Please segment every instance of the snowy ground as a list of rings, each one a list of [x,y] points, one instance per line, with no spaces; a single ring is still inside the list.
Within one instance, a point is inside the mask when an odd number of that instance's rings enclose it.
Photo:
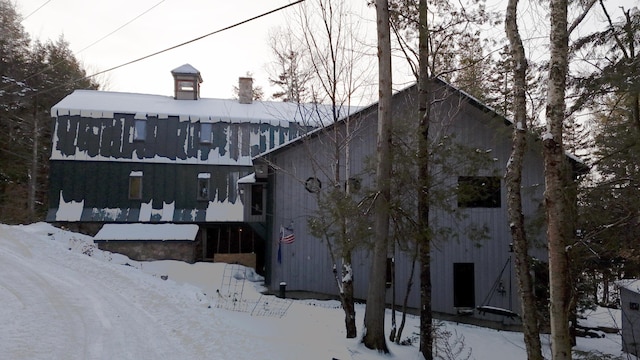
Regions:
[[[285,301],[272,296],[260,296],[260,278],[242,268],[208,263],[187,264],[174,261],[136,262],[120,255],[103,252],[94,247],[91,237],[63,231],[44,223],[25,226],[0,225],[0,359],[334,359],[372,360],[377,359],[420,359],[416,345],[410,346],[390,345],[391,354],[385,356],[366,349],[358,341],[344,339],[343,313],[336,301],[303,300]],[[440,330],[450,333],[450,342],[456,347],[454,339],[463,338],[464,347],[462,353],[470,353],[472,359],[514,360],[526,358],[521,334],[444,322]],[[583,351],[599,351],[603,354],[627,359],[626,354],[621,353],[620,336],[609,334],[599,339],[578,339],[577,349]],[[585,323],[610,325],[619,321],[619,312],[599,311],[589,315]],[[418,318],[410,316],[403,337],[417,335]],[[357,307],[358,325],[362,325],[363,305]],[[545,354],[549,354],[548,338],[544,338]]]

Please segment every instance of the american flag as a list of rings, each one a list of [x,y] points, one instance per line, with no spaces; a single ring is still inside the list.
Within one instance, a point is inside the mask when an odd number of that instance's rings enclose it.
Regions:
[[[285,244],[292,244],[295,240],[295,236],[292,227],[285,227],[281,225],[280,234],[280,243]]]

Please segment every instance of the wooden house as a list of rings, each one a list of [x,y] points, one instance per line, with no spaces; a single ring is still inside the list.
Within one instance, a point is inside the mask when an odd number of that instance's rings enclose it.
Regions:
[[[464,145],[473,152],[487,154],[489,166],[467,173],[451,174],[439,180],[442,186],[454,189],[464,184],[483,187],[485,196],[479,199],[449,199],[450,210],[431,209],[430,220],[434,233],[448,233],[448,239],[432,246],[431,262],[433,311],[444,316],[464,317],[470,322],[499,321],[506,326],[518,324],[519,302],[511,249],[511,236],[508,222],[506,193],[503,175],[510,155],[512,123],[474,98],[443,82],[437,81],[431,98],[433,119],[430,131],[435,146],[444,144],[441,139]],[[285,282],[287,292],[304,291],[337,295],[338,290],[332,268],[336,265],[330,255],[326,241],[311,235],[309,219],[318,213],[317,194],[337,186],[355,185],[359,188],[373,185],[373,176],[366,166],[375,156],[377,137],[377,104],[374,104],[327,128],[319,129],[303,137],[256,157],[255,162],[269,168],[254,176],[243,179],[240,186],[265,188],[269,216],[262,219],[267,230],[266,283],[276,293],[280,284]],[[542,202],[544,189],[543,164],[539,144],[532,138],[525,160],[522,186],[524,214],[530,227],[539,229],[530,233],[530,255],[544,261],[547,257],[544,239]],[[392,244],[388,254],[388,267],[395,266],[394,277],[388,272],[388,285],[395,279],[395,304],[402,304],[413,263],[410,251],[403,251]],[[392,116],[395,127],[409,127],[409,133],[416,130],[416,87],[410,87],[394,94]],[[356,298],[366,298],[370,267],[371,249],[365,245],[355,252],[352,263]],[[419,308],[420,284],[417,264],[412,288],[409,294],[409,307]],[[350,140],[340,146],[340,161],[335,161],[335,147],[329,145],[337,138]],[[467,229],[484,229],[483,239],[474,239]],[[282,242],[283,232],[293,232],[296,241]],[[336,163],[342,176],[342,184],[335,184]],[[387,301],[392,304],[392,286],[388,286]],[[408,211],[416,211],[414,204],[407,204]],[[545,282],[544,275],[535,280]]]
[[[621,319],[622,335],[622,350],[636,356],[640,356],[640,280],[634,279],[627,279],[616,282],[620,292]]]
[[[322,121],[326,110],[322,106],[252,100],[252,78],[239,78],[239,99],[209,99],[200,97],[201,73],[188,63],[173,70],[174,96],[166,96],[87,90],[77,90],[51,108],[53,138],[50,162],[50,200],[47,221],[61,225],[79,227],[94,235],[104,224],[119,224],[117,233],[127,233],[129,224],[144,225],[148,235],[144,237],[99,237],[96,241],[101,248],[126,254],[135,259],[177,259],[191,262],[217,260],[247,264],[261,271],[265,229],[255,222],[253,227],[243,221],[243,205],[236,182],[241,178],[253,172],[252,158],[302,135]],[[157,224],[198,225],[198,232],[186,231],[190,238],[170,238]]]

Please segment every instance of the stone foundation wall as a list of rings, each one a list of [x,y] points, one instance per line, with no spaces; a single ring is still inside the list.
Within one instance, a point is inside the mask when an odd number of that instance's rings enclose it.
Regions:
[[[125,255],[134,260],[140,261],[159,260],[176,260],[191,263],[195,262],[196,256],[196,242],[192,241],[150,241],[94,241],[100,249]]]

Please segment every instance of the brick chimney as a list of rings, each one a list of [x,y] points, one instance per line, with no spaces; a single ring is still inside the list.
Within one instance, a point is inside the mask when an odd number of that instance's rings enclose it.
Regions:
[[[239,80],[238,93],[239,99],[239,103],[244,104],[251,104],[253,99],[253,86],[252,88],[253,79],[250,77],[240,77]]]

